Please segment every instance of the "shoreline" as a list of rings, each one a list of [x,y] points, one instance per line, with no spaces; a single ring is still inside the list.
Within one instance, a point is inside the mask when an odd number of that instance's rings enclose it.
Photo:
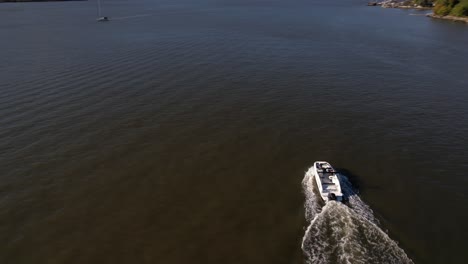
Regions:
[[[412,9],[421,11],[428,10],[432,10],[433,8],[432,7],[428,7],[416,5],[405,5],[401,4],[404,2],[399,2],[395,0],[386,0],[388,1],[378,2],[368,2],[367,6],[379,6],[382,8],[404,9]],[[425,16],[436,19],[440,19],[458,22],[461,22],[468,23],[468,17],[466,16],[462,16],[462,17],[447,15],[448,16],[443,16],[437,15],[433,13],[429,13],[431,14],[426,14]]]
[[[384,8],[390,8],[403,9],[407,9],[424,10],[432,10],[432,8],[430,7],[426,7],[410,6],[398,6],[394,7],[381,7]]]
[[[63,2],[80,1],[89,1],[87,0],[0,0],[0,3],[23,3],[40,2]]]
[[[446,15],[448,16],[442,16],[436,15],[432,13],[425,15],[428,17],[436,19],[440,19],[452,21],[459,22],[463,22],[468,24],[468,17],[461,17]]]
[[[390,1],[374,2],[368,2],[367,6],[379,6],[382,8],[387,8],[406,9],[426,10],[430,10],[433,8],[431,7],[416,5],[404,5],[403,2],[392,0],[388,0]]]

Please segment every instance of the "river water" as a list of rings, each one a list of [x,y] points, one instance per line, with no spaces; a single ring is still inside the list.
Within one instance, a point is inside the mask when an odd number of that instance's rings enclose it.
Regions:
[[[102,0],[103,14],[113,19],[107,23],[96,23],[96,1],[0,4],[0,263],[347,263],[464,263],[468,257],[466,235],[468,168],[468,27],[464,24],[428,19],[420,11],[384,9],[364,6],[366,1],[190,0]],[[322,205],[308,184],[306,172],[315,160],[327,160],[340,170],[353,199],[350,206],[333,203]]]

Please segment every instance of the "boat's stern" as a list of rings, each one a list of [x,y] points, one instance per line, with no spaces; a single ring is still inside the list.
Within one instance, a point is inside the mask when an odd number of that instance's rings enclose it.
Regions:
[[[335,201],[342,202],[344,201],[343,196],[342,194],[335,194],[334,192],[330,192],[332,193],[329,193],[327,197],[327,201]]]

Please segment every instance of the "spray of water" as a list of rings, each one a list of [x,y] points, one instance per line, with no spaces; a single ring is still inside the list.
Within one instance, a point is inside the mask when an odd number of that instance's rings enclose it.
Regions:
[[[313,180],[312,170],[308,170],[302,182],[306,199],[305,205],[306,219],[309,223],[302,241],[302,249],[304,253],[308,264],[335,263],[345,263],[349,264],[366,263],[379,263],[412,264],[413,262],[399,246],[379,226],[379,222],[374,216],[370,207],[361,200],[353,188],[346,176],[340,174],[338,175],[344,195],[348,200],[347,204],[331,201],[325,204],[324,203],[317,192],[315,184]]]

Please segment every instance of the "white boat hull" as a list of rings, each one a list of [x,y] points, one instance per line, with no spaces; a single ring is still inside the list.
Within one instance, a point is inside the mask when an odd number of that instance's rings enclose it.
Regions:
[[[331,201],[329,200],[343,201],[343,195],[340,182],[337,173],[329,163],[324,161],[317,161],[311,169],[313,178],[323,201],[326,202]]]

